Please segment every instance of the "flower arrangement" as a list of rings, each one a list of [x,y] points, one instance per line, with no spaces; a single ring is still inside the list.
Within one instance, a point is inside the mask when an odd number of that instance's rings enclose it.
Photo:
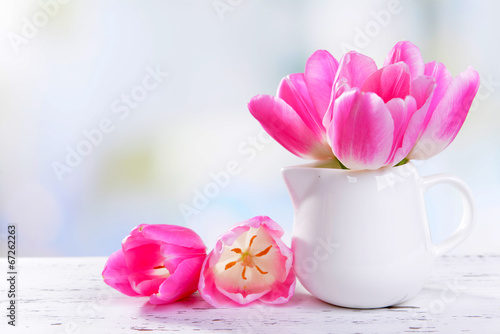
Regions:
[[[433,61],[425,64],[417,47],[412,43],[404,41],[396,44],[385,60],[383,67],[379,69],[371,58],[353,51],[347,53],[338,62],[328,51],[318,50],[307,59],[304,73],[291,74],[282,79],[276,96],[258,95],[252,98],[248,105],[249,110],[271,136],[292,153],[302,158],[320,160],[337,160],[344,169],[371,170],[403,164],[410,159],[427,159],[442,151],[453,141],[464,122],[479,86],[479,75],[471,66],[453,79],[444,64]],[[173,225],[139,225],[123,240],[121,249],[109,257],[102,274],[106,284],[129,296],[148,296],[152,304],[170,303],[188,296],[198,289],[202,298],[215,307],[245,305],[258,300],[273,304],[285,303],[292,297],[295,287],[292,250],[282,242],[283,229],[268,217],[258,216],[241,223],[220,236],[213,250],[207,256],[205,244],[195,232],[187,228]]]
[[[338,159],[342,165],[350,169],[376,169],[403,163],[409,159],[427,159],[442,151],[453,141],[464,122],[479,87],[479,75],[471,66],[454,79],[444,65],[434,61],[425,64],[418,48],[410,42],[404,41],[396,44],[387,57],[382,68],[378,69],[374,61],[369,57],[353,51],[344,55],[339,62],[325,50],[318,50],[310,56],[306,63],[305,72],[288,75],[280,83],[276,96],[258,95],[252,98],[248,105],[249,110],[271,136],[292,153],[302,158],[319,160]]]

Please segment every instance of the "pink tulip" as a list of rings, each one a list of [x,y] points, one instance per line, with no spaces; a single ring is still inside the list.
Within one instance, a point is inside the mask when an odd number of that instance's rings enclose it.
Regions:
[[[321,160],[333,158],[333,153],[327,141],[325,127],[323,123],[323,118],[330,102],[331,88],[338,65],[337,60],[326,51],[318,50],[308,58],[304,73],[291,74],[283,78],[278,88],[277,97],[266,95],[257,95],[249,102],[248,107],[253,116],[257,119],[268,133],[283,146],[298,157]]]
[[[216,307],[225,306],[243,305],[258,300],[267,303],[278,304],[287,302],[293,295],[295,287],[295,275],[292,267],[293,257],[292,251],[281,240],[283,233],[282,228],[268,217],[260,216],[248,220],[234,227],[219,238],[213,251],[209,253],[203,265],[198,288],[201,295],[207,302]]]
[[[453,79],[443,64],[434,62],[425,64],[417,47],[409,42],[398,42],[388,55],[382,68],[378,69],[374,61],[368,57],[353,51],[344,55],[339,64],[325,51],[318,51],[309,58],[308,63],[316,64],[314,76],[323,80],[308,81],[308,66],[305,73],[305,85],[289,84],[284,86],[302,87],[294,90],[290,89],[276,98],[260,95],[253,98],[249,104],[250,111],[276,140],[293,153],[304,158],[322,159],[335,157],[345,166],[351,169],[376,169],[386,166],[393,166],[405,159],[427,159],[445,149],[455,138],[465,119],[479,87],[479,74],[471,67]],[[325,103],[326,89],[331,86],[329,104]],[[325,136],[332,150],[328,151],[324,141]],[[313,98],[320,91],[321,99]],[[322,102],[311,104],[310,100]],[[282,80],[279,92],[284,85]]]
[[[349,52],[341,60],[332,89],[332,99],[323,123],[329,124],[327,135],[334,153],[345,166],[352,169],[375,169],[385,166],[393,166],[405,158],[411,159],[415,158],[426,159],[438,153],[448,146],[455,137],[464,121],[479,85],[479,75],[470,67],[453,80],[443,64],[433,62],[425,64],[417,47],[409,42],[399,42],[388,55],[382,68],[378,69],[372,59],[355,52]]]
[[[351,169],[377,169],[384,166],[393,166],[406,157],[417,140],[426,119],[433,91],[435,86],[434,81],[431,77],[422,76],[412,79],[410,66],[403,62],[388,65],[378,70],[374,62],[371,58],[352,51],[346,54],[341,60],[331,95],[336,97],[331,103],[326,117],[330,116],[328,132],[328,138],[337,158],[347,167]]]
[[[420,76],[432,77],[437,84],[429,107],[429,111],[419,138],[409,154],[407,159],[427,159],[441,152],[454,140],[465,120],[473,100],[478,90],[480,81],[479,74],[470,66],[454,79],[443,64],[435,61],[424,64],[421,54],[417,47],[410,42],[398,42],[386,58],[385,65],[392,64],[398,61],[404,61],[411,69],[413,78]]]
[[[154,304],[160,304],[172,302],[188,296],[197,290],[197,285],[202,264],[206,256],[206,248],[200,237],[193,231],[184,227],[172,225],[154,225],[142,224],[133,229],[130,234],[122,242],[122,248],[110,256],[102,273],[105,283],[128,296],[150,296],[150,302]]]

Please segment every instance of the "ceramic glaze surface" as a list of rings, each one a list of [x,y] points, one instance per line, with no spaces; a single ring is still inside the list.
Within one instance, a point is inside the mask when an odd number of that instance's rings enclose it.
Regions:
[[[373,308],[394,305],[410,299],[419,292],[426,280],[430,268],[435,257],[455,247],[469,235],[473,222],[473,207],[472,198],[466,185],[455,177],[444,174],[421,178],[412,162],[401,166],[371,171],[356,171],[328,168],[319,168],[314,165],[308,165],[284,168],[282,172],[295,209],[295,217],[292,243],[295,270],[300,281],[309,292],[326,302],[345,307],[360,308]],[[457,231],[441,244],[435,245],[431,242],[424,200],[424,191],[436,183],[447,183],[455,187],[462,196],[464,206],[463,219]]]

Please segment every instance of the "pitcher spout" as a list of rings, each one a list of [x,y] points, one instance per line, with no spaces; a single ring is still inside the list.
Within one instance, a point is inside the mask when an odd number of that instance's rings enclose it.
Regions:
[[[309,194],[314,185],[318,180],[320,176],[315,170],[311,168],[290,167],[286,167],[281,170],[281,173],[287,188],[292,201],[293,206],[295,211],[297,211],[303,201]]]

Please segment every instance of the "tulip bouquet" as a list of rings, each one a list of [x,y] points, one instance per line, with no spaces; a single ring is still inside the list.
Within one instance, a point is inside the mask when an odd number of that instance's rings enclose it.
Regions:
[[[396,44],[387,57],[382,68],[378,69],[374,61],[369,57],[353,51],[347,53],[338,61],[326,50],[318,50],[310,56],[306,63],[305,72],[288,75],[280,83],[276,96],[258,95],[252,98],[248,105],[249,110],[271,136],[292,153],[302,158],[319,160],[338,159],[342,167],[356,170],[373,169],[405,163],[409,159],[427,159],[442,151],[453,141],[464,122],[479,86],[479,75],[471,66],[454,79],[444,65],[434,61],[425,64],[418,48],[410,42],[404,41]]]
[[[470,67],[453,79],[443,64],[436,62],[424,63],[418,47],[409,42],[399,42],[389,53],[383,67],[379,69],[371,58],[353,51],[344,55],[339,62],[325,50],[316,51],[306,62],[305,72],[286,76],[279,85],[277,96],[259,95],[252,98],[248,105],[250,111],[270,135],[289,151],[302,158],[321,160],[337,160],[344,169],[371,170],[404,163],[410,159],[426,159],[442,151],[452,142],[463,124],[479,85],[479,74]],[[139,225],[123,240],[121,249],[110,256],[102,274],[106,284],[129,296],[148,296],[152,304],[169,303],[183,298],[198,290],[202,298],[213,306],[244,305],[257,300],[267,303],[277,304],[287,302],[294,293],[296,277],[292,266],[293,253],[281,240],[283,229],[268,217],[258,216],[241,223],[219,237],[214,249],[207,255],[205,244],[195,232],[187,228],[173,225]]]

